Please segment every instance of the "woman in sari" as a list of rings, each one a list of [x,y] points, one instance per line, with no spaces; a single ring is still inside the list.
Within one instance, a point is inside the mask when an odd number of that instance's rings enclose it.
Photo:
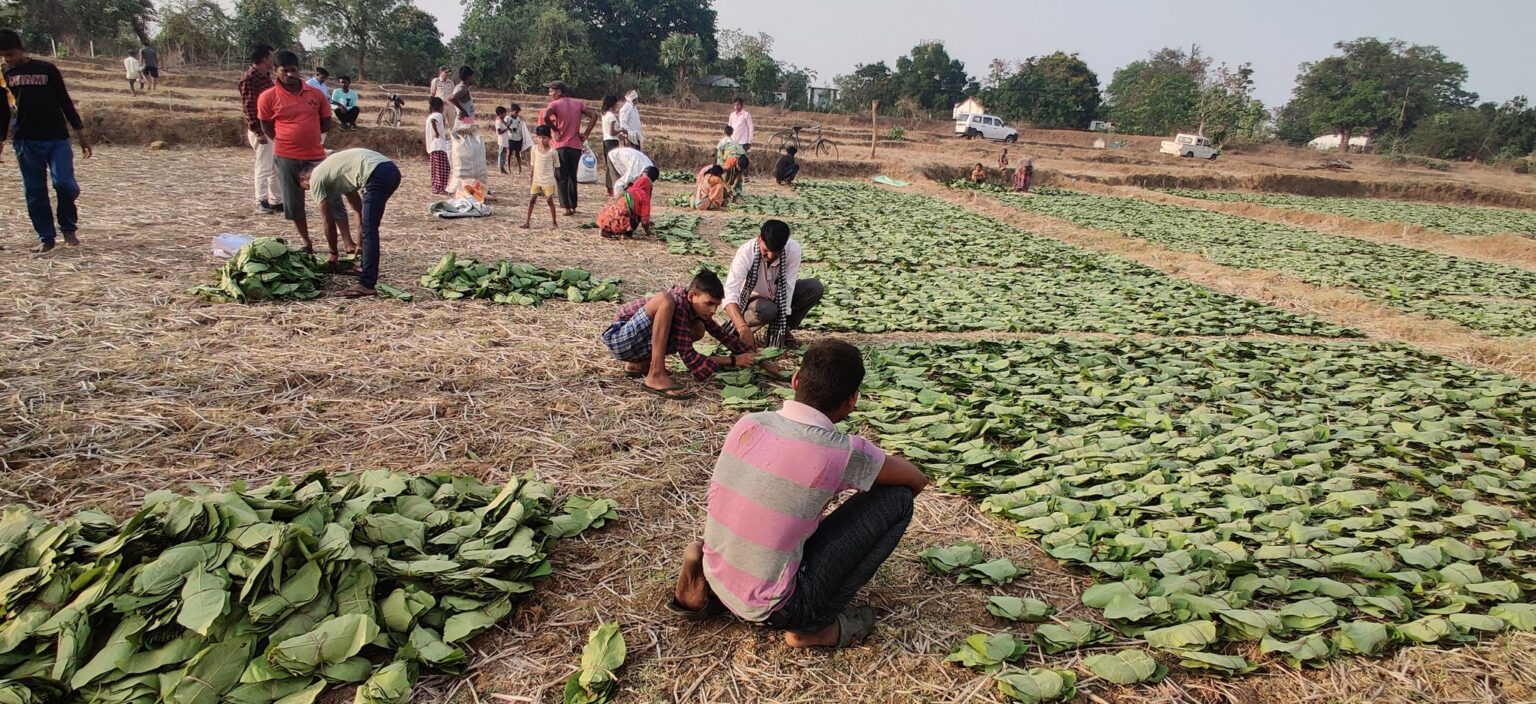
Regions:
[[[602,236],[609,239],[631,238],[639,227],[643,227],[647,235],[652,235],[651,204],[654,180],[659,178],[660,172],[655,166],[649,166],[632,184],[609,201],[598,215],[597,222]]]
[[[724,177],[725,169],[717,164],[703,166],[698,175],[695,193],[692,199],[692,206],[698,210],[724,210],[728,195],[728,189]]]

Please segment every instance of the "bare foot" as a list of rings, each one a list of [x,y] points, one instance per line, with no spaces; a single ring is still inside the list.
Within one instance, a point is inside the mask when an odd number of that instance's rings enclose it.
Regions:
[[[829,647],[837,646],[840,635],[839,623],[835,622],[829,626],[815,633],[805,634],[788,631],[784,632],[784,642],[791,648]]]
[[[520,229],[530,229],[530,223],[526,222],[524,224],[520,225]]]
[[[689,609],[696,611],[704,609],[708,603],[708,586],[703,573],[702,565],[703,551],[703,540],[696,540],[685,549],[677,585],[675,589],[675,597],[678,603]]]
[[[646,365],[639,362],[624,362],[624,369],[627,375],[639,377],[643,376],[646,370]]]

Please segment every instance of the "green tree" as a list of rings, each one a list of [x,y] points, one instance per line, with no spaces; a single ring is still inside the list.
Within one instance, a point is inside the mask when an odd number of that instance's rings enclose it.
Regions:
[[[586,27],[581,20],[554,3],[542,7],[530,26],[527,41],[521,44],[516,54],[517,75],[515,82],[517,87],[524,90],[536,91],[547,82],[554,80],[564,80],[575,90],[581,90],[600,79],[599,63],[590,44]]]
[[[78,53],[84,53],[94,43],[97,54],[123,53],[152,42],[147,28],[157,18],[152,0],[0,0],[0,16],[17,28],[26,42],[35,47],[47,47],[49,39]]]
[[[765,104],[775,101],[775,94],[779,91],[782,78],[782,71],[779,63],[764,51],[749,51],[743,58],[744,68],[740,80],[743,87],[756,103]]]
[[[1437,47],[1406,44],[1400,40],[1382,41],[1374,37],[1334,44],[1339,54],[1315,62],[1302,64],[1293,93],[1291,119],[1302,121],[1317,132],[1338,132],[1345,140],[1355,131],[1391,132],[1395,136],[1408,133],[1425,117],[1444,111],[1469,108],[1476,103],[1476,95],[1462,88],[1468,73],[1463,65],[1449,60]]]
[[[163,50],[178,50],[185,62],[211,62],[222,61],[234,53],[233,22],[214,0],[179,0],[160,13],[161,20],[155,43]]]
[[[450,44],[449,53],[476,69],[479,83],[490,86],[513,87],[517,80],[517,68],[514,59],[526,44],[529,32],[537,16],[545,9],[542,5],[521,0],[466,0],[464,17],[461,23],[459,33]]]
[[[666,37],[661,43],[659,50],[660,64],[674,71],[674,92],[685,100],[693,100],[692,83],[706,60],[705,47],[697,34],[674,33]]]
[[[872,101],[877,100],[888,110],[895,107],[896,90],[893,73],[884,61],[858,65],[853,73],[835,77],[833,82],[838,91],[839,108],[845,111],[857,112],[867,109]]]
[[[446,61],[447,51],[442,41],[435,17],[412,4],[405,4],[398,7],[387,17],[379,46],[387,48],[380,61],[376,62],[375,78],[380,81],[412,83],[421,81],[435,74],[437,68]]]
[[[1261,102],[1252,97],[1254,86],[1252,79],[1253,72],[1249,64],[1242,64],[1235,70],[1223,65],[1208,71],[1197,106],[1200,132],[1218,144],[1231,140],[1253,142],[1267,138],[1268,113]]]
[[[982,89],[980,96],[990,111],[1011,120],[1023,121],[1043,128],[1060,129],[1083,129],[1096,117],[1101,100],[1097,77],[1077,55],[1058,52],[1047,56],[1032,57],[1018,67],[1017,71],[1000,79],[996,88]]]
[[[1115,72],[1106,90],[1106,113],[1118,131],[1134,134],[1165,135],[1180,129],[1193,129],[1198,121],[1197,114],[1207,63],[1197,46],[1190,52],[1167,48],[1151,54],[1149,58],[1128,64]]]
[[[359,79],[367,74],[368,56],[380,46],[380,41],[386,29],[389,17],[401,7],[409,4],[409,0],[292,0],[309,28],[314,30],[323,40],[350,48],[356,52],[356,66]]]
[[[259,43],[266,44],[277,49],[290,49],[297,45],[297,31],[276,0],[240,0],[236,3],[232,29],[234,43],[242,52]]]
[[[709,0],[567,0],[564,7],[588,27],[597,62],[616,65],[631,73],[654,73],[667,64],[661,59],[661,43],[674,33],[692,35],[699,39],[703,58],[699,66],[705,65],[716,56],[716,13]]]
[[[926,42],[913,47],[909,54],[898,58],[892,79],[896,98],[911,97],[919,106],[930,111],[942,110],[946,112],[967,95],[975,92],[980,88],[966,73],[964,63],[949,56],[942,42]]]

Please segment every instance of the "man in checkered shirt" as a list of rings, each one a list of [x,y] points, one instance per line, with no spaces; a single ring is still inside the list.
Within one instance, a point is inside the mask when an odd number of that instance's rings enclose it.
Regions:
[[[687,399],[695,395],[672,379],[665,366],[666,355],[677,353],[692,374],[699,382],[710,378],[721,365],[743,367],[752,365],[757,357],[734,333],[724,331],[713,319],[724,296],[723,284],[713,272],[705,270],[698,273],[687,288],[679,286],[627,303],[601,337],[614,356],[625,363],[626,374],[641,379],[644,391],[670,399]],[[696,351],[693,345],[707,332],[735,353],[730,356],[705,356]]]

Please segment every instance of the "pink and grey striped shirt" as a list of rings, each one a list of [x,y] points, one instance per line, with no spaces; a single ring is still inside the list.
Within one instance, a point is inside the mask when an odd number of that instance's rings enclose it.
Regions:
[[[827,506],[840,490],[870,490],[885,460],[885,453],[864,438],[840,433],[827,416],[811,406],[788,400],[780,412],[754,413],[741,418],[728,435],[710,481],[704,544],[704,573],[715,595],[736,615],[748,621],[763,622],[792,594],[805,543],[817,528]]]

